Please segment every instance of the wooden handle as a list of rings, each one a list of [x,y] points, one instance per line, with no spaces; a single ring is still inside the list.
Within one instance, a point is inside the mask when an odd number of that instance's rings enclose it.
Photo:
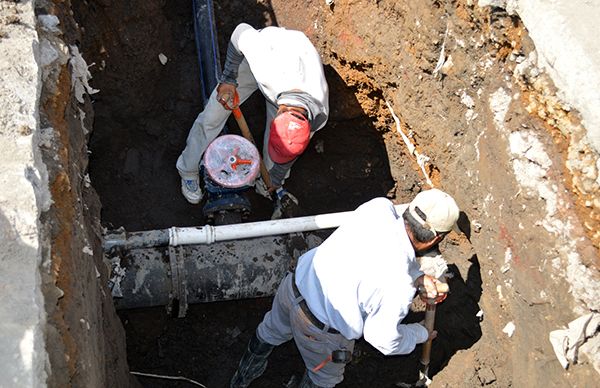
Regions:
[[[427,375],[430,361],[431,350],[432,344],[432,340],[428,339],[423,346],[421,359],[422,373]],[[434,303],[428,303],[427,305],[425,319],[425,327],[430,334],[434,329],[435,318],[436,304]]]
[[[233,110],[233,114],[244,137],[255,145],[256,145],[247,123],[239,107],[234,109]],[[264,182],[268,189],[272,188],[272,184],[269,173],[261,157],[260,160],[260,170],[261,176]]]
[[[423,345],[421,359],[420,358],[421,368],[421,372],[422,376],[428,377],[429,367],[431,354],[432,344],[432,339],[428,339]],[[430,335],[434,329],[436,308],[435,298],[426,304],[425,323],[425,327]],[[449,293],[449,287],[447,283],[443,282],[436,282],[436,288],[439,293]]]

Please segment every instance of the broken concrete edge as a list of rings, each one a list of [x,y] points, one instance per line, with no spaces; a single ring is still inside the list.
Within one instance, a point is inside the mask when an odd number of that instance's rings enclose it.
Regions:
[[[597,42],[587,22],[587,31],[581,31],[582,20],[591,20],[589,15],[580,15],[584,8],[590,8],[591,4],[564,9],[567,5],[560,1],[542,6],[538,1],[504,0],[480,0],[478,5],[504,8],[510,15],[519,14],[536,48],[524,62],[516,67],[514,76],[518,83],[521,77],[527,85],[524,90],[532,90],[527,111],[538,116],[550,126],[558,130],[569,139],[567,159],[567,168],[572,175],[573,191],[585,202],[585,206],[594,209],[594,199],[597,195],[600,184],[598,175],[599,157],[600,111],[599,106],[600,93],[595,87],[600,79],[600,63],[597,49],[592,48]],[[572,302],[571,308],[574,316],[585,316],[599,309],[600,279],[596,270],[585,265],[581,255],[587,242],[583,237],[582,229],[576,226],[582,223],[586,227],[586,220],[579,220],[573,213],[568,211],[570,200],[564,196],[568,193],[563,183],[550,179],[552,163],[537,132],[528,128],[504,129],[504,117],[511,102],[511,96],[502,87],[489,98],[490,109],[494,114],[494,126],[507,140],[514,175],[522,191],[516,194],[541,200],[545,203],[545,217],[537,223],[555,238],[551,251],[556,253],[550,268],[552,278],[563,278],[569,286]],[[580,353],[585,355],[596,370],[600,374],[600,355],[597,351],[600,335],[596,335],[580,348]],[[581,124],[573,122],[566,117],[572,107],[578,110],[582,120]],[[596,6],[594,10],[586,9],[591,15],[598,15],[600,7]],[[556,88],[553,91],[545,77],[549,77]],[[548,335],[552,343],[552,334],[561,331],[559,327]],[[591,242],[597,243],[595,233]],[[556,53],[569,53],[559,57]]]
[[[511,15],[518,14],[535,44],[538,55],[538,66],[545,70],[559,90],[563,100],[578,110],[587,129],[587,137],[596,152],[600,152],[600,91],[597,86],[600,82],[600,43],[596,37],[600,31],[595,22],[600,16],[600,4],[596,2],[581,2],[574,4],[566,0],[548,2],[543,0],[478,0],[478,7],[496,7],[505,9]]]
[[[2,78],[0,89],[0,244],[4,249],[0,251],[0,358],[3,368],[0,378],[0,387],[29,387],[81,385],[80,381],[97,386],[138,386],[127,367],[123,329],[116,315],[110,294],[95,264],[101,262],[100,249],[94,256],[88,239],[99,230],[99,205],[92,205],[88,197],[86,206],[81,206],[82,191],[69,182],[83,182],[87,196],[96,198],[88,177],[75,176],[87,166],[87,159],[82,157],[86,139],[84,104],[89,104],[89,99],[82,96],[96,92],[87,83],[90,76],[87,65],[75,46],[68,46],[57,16],[34,14],[48,12],[43,7],[53,7],[54,3],[23,1],[3,4],[0,10],[0,67]],[[84,233],[76,233],[69,238],[70,230],[65,223],[76,224]],[[56,198],[50,188],[75,195]],[[71,290],[67,293],[56,287],[59,279]],[[64,117],[70,108],[75,109],[74,119]],[[56,238],[57,229],[65,231],[66,235]],[[87,273],[77,273],[70,281],[73,268]],[[83,136],[64,136],[78,130]],[[73,20],[62,20],[67,26]],[[82,297],[88,304],[82,307]]]
[[[45,339],[46,316],[41,285],[41,266],[49,261],[45,229],[39,218],[41,213],[49,208],[51,202],[48,186],[48,176],[38,145],[40,132],[38,107],[41,88],[41,70],[37,61],[39,57],[39,43],[36,30],[36,23],[32,0],[4,6],[3,11],[16,13],[18,22],[2,26],[4,35],[0,42],[0,65],[3,82],[0,86],[0,201],[0,261],[0,283],[2,287],[0,298],[0,360],[3,370],[0,376],[0,386],[44,386],[49,373]]]
[[[515,9],[523,22],[535,44],[538,55],[538,66],[546,71],[560,91],[561,97],[570,105],[578,110],[581,115],[583,123],[587,130],[588,141],[594,148],[596,153],[600,153],[600,89],[600,42],[597,38],[600,28],[594,27],[600,15],[600,4],[596,2],[578,2],[576,5],[566,0],[549,2],[541,0],[518,0]]]
[[[558,89],[557,98],[578,110],[581,115],[587,140],[595,150],[595,164],[598,165],[600,149],[600,91],[597,87],[600,82],[600,43],[597,38],[600,28],[589,28],[595,25],[594,21],[600,16],[600,4],[592,2],[582,2],[575,6],[570,2],[564,1],[545,2],[538,0],[510,0],[496,2],[491,6],[502,6],[510,13],[518,14],[528,31],[536,47],[537,66],[548,74]],[[532,179],[519,157],[541,169],[546,171],[550,168],[551,162],[533,132],[524,130],[510,135],[510,144],[515,174],[522,187],[530,189],[535,187],[540,197],[546,201],[547,215],[543,225],[547,231],[556,235],[565,244],[558,244],[563,255],[563,274],[571,285],[575,299],[583,302],[588,309],[597,311],[600,307],[600,284],[597,274],[582,264],[577,249],[578,236],[574,235],[572,225],[577,220],[561,220],[556,214],[562,204],[557,188],[542,180],[547,174]],[[568,155],[568,168],[573,172],[572,155]],[[598,191],[600,177],[596,176],[596,180],[593,191]],[[582,313],[587,309],[577,305],[574,312]],[[582,145],[572,144],[573,148],[581,149]],[[577,131],[577,128],[568,128],[569,133]],[[582,166],[589,171],[595,166]],[[579,190],[585,194],[592,194],[583,190]],[[480,5],[486,1],[479,1]]]
[[[479,5],[505,8],[508,13],[520,17],[535,45],[535,49],[524,62],[517,65],[515,77],[523,79],[530,89],[528,111],[543,120],[548,127],[557,130],[567,141],[566,166],[571,174],[571,184],[580,204],[586,208],[581,214],[581,222],[595,247],[600,247],[600,231],[596,226],[600,217],[600,91],[597,87],[600,82],[600,44],[596,38],[599,29],[589,28],[600,14],[600,4],[585,2],[575,6],[564,1],[555,1],[548,5],[539,1],[503,0],[479,0]]]

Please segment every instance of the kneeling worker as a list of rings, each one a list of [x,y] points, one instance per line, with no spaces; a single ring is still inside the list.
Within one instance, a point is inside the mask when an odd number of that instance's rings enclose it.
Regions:
[[[246,387],[263,373],[267,364],[267,359],[273,348],[293,338],[308,370],[299,387],[332,387],[342,381],[345,365],[354,347],[355,340],[362,337],[386,356],[412,353],[416,345],[436,336],[419,323],[399,324],[408,313],[417,288],[424,287],[428,298],[441,298],[436,286],[437,280],[420,272],[416,254],[436,246],[455,225],[459,216],[459,209],[452,197],[436,188],[418,193],[402,214],[398,214],[391,201],[384,198],[376,198],[358,207],[350,220],[342,225],[319,246],[301,256],[296,269],[284,278],[274,298],[272,308],[264,317],[240,362],[238,370],[231,380],[231,387]]]
[[[328,87],[320,57],[313,45],[302,32],[276,27],[268,27],[258,30],[243,22],[236,27],[231,37],[223,72],[218,85],[211,95],[204,110],[198,116],[188,134],[186,147],[178,158],[176,166],[181,177],[182,193],[191,204],[198,204],[203,197],[199,184],[199,162],[210,142],[219,135],[235,105],[234,96],[239,96],[239,103],[243,103],[258,88],[266,99],[266,125],[263,150],[263,159],[273,186],[265,189],[276,193],[276,208],[292,201],[297,203],[297,199],[282,188],[294,162],[305,150],[312,135],[326,124],[329,112],[328,97]]]

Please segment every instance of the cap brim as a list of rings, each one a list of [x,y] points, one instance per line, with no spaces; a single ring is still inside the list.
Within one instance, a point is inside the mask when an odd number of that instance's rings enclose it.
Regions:
[[[274,162],[278,164],[285,164],[293,160],[298,157],[297,156],[291,155],[282,155],[273,147],[272,147],[270,143],[268,146],[268,150],[269,156],[273,162]]]

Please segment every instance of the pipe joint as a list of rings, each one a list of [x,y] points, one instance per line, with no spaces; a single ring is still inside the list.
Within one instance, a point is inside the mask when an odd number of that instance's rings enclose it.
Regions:
[[[216,241],[216,234],[215,227],[208,225],[200,227],[173,227],[169,229],[169,245],[174,246],[196,244],[210,244]]]

